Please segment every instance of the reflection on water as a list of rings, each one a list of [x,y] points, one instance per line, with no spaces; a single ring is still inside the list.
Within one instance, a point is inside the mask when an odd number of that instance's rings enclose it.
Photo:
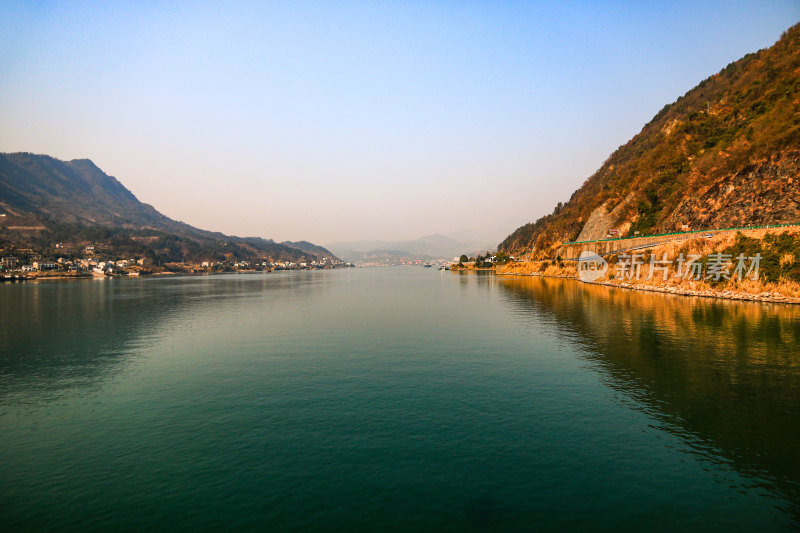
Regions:
[[[670,297],[547,279],[507,279],[484,274],[439,272],[419,268],[153,278],[0,286],[0,529],[102,531],[237,529],[478,530],[706,530],[710,528],[773,528],[800,524],[798,480],[798,308]]]
[[[607,384],[663,422],[663,429],[680,435],[697,453],[712,461],[728,459],[739,472],[753,479],[753,483],[782,493],[795,504],[791,511],[800,517],[800,324],[800,306],[735,302],[657,294],[583,284],[570,280],[543,278],[502,278],[501,284],[516,308],[517,320],[531,319],[532,313],[548,315],[564,335],[572,337],[585,347],[585,356],[605,375]]]
[[[209,283],[206,277],[166,277],[162,279],[95,279],[66,282],[57,281],[4,286],[0,303],[0,314],[6,326],[0,328],[0,404],[11,401],[8,396],[16,396],[14,401],[51,400],[62,394],[89,390],[123,370],[130,362],[130,355],[148,348],[141,343],[157,340],[161,330],[166,336],[178,324],[193,324],[197,329],[216,315],[235,310],[247,296],[256,297],[264,290],[290,292],[295,301],[308,295],[316,287],[304,276],[241,275],[215,278],[215,283]]]

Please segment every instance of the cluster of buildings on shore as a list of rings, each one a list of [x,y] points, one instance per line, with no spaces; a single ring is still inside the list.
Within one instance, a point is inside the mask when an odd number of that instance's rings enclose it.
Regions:
[[[267,260],[253,262],[245,260],[237,261],[204,261],[199,264],[201,269],[211,269],[218,268],[238,270],[279,270],[302,269],[317,269],[343,267],[353,265],[341,261],[335,258],[324,257],[316,260],[298,262],[288,261],[271,261]]]
[[[44,272],[68,272],[78,274],[83,273],[101,275],[124,274],[140,270],[146,263],[146,258],[138,258],[107,260],[98,260],[91,258],[74,259],[61,257],[54,260],[43,260],[39,255],[34,255],[27,261],[22,261],[16,256],[3,256],[0,260],[0,271],[5,272],[19,272],[23,273]]]
[[[216,271],[259,270],[319,269],[352,266],[333,257],[326,257],[303,261],[273,261],[269,260],[255,261],[230,259],[203,261],[199,263],[172,263],[155,268],[145,257],[131,258],[102,259],[94,257],[95,246],[86,246],[83,250],[83,258],[58,257],[57,259],[49,259],[33,250],[20,250],[18,255],[5,255],[0,258],[0,271],[4,274],[27,274],[45,272],[57,275],[124,275],[137,274],[144,271],[171,270],[191,272]],[[56,249],[62,248],[61,243],[57,243]]]

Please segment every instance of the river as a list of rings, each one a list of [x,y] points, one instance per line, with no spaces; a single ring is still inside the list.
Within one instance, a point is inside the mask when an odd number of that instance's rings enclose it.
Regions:
[[[0,531],[274,530],[505,531],[574,529],[676,531],[794,529],[800,520],[800,306],[735,302],[646,293],[547,278],[512,278],[399,267],[349,270],[42,282],[0,285]]]

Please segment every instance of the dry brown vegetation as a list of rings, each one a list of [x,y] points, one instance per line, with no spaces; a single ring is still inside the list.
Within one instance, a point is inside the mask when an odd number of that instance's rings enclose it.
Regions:
[[[613,224],[629,235],[638,230],[642,235],[676,231],[685,223],[695,230],[793,222],[800,220],[800,188],[796,182],[800,169],[800,24],[785,32],[779,41],[770,48],[745,56],[704,81],[675,102],[664,107],[635,137],[615,151],[594,175],[575,192],[566,204],[559,204],[551,214],[519,228],[501,243],[500,250],[517,255],[532,252],[535,259],[551,258],[553,246],[565,241],[575,240],[594,211],[602,206],[613,215]]]
[[[609,267],[605,275],[595,281],[599,283],[651,291],[741,299],[755,299],[800,303],[800,263],[794,259],[800,256],[800,229],[796,228],[789,230],[761,229],[719,234],[710,239],[699,238],[665,244],[641,252],[643,263],[648,264],[652,255],[659,259],[665,255],[669,259],[677,258],[682,253],[686,258],[691,254],[701,255],[703,262],[711,253],[723,253],[736,257],[739,252],[751,257],[758,253],[762,255],[758,280],[742,279],[698,280],[675,277],[671,271],[665,281],[660,273],[647,280],[648,266],[644,267],[640,278],[620,279],[615,268],[619,254],[606,257]],[[577,278],[576,262],[540,261],[525,261],[497,268],[497,275],[526,275]]]

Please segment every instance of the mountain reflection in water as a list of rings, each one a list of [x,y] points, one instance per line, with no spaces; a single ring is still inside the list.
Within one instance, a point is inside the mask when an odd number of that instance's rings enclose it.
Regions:
[[[791,512],[800,517],[800,453],[797,447],[800,442],[800,307],[683,297],[604,287],[551,278],[497,278],[517,310],[516,319],[524,322],[532,313],[551,317],[553,325],[585,347],[585,356],[606,378],[605,383],[622,394],[622,402],[631,400],[663,423],[663,429],[679,435],[698,454],[712,461],[726,460],[756,485],[779,492],[795,504]]]

